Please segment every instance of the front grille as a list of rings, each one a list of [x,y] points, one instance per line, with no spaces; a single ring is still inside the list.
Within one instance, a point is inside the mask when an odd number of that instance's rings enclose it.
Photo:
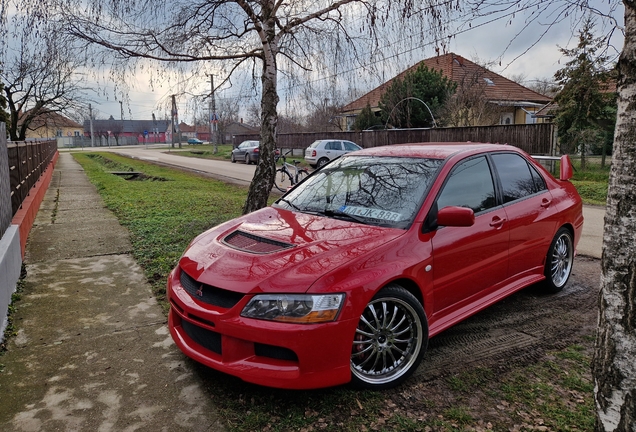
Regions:
[[[296,353],[289,349],[260,343],[255,343],[254,346],[255,350],[255,354],[258,356],[267,357],[275,359],[293,361],[297,362],[298,360]]]
[[[180,282],[183,288],[194,298],[205,303],[228,309],[234,306],[243,298],[243,294],[226,290],[209,285],[200,283],[186,273],[185,271],[181,270],[180,275]]]
[[[240,231],[235,231],[224,238],[224,243],[233,248],[253,253],[262,254],[272,253],[275,252],[293,247],[293,245],[266,238]]]
[[[182,327],[185,332],[195,343],[207,349],[220,355],[222,354],[221,338],[220,334],[197,326],[183,319],[181,322]]]

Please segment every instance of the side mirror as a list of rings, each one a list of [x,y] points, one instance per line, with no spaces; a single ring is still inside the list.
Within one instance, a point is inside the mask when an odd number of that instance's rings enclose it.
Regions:
[[[469,208],[452,206],[447,206],[438,211],[437,218],[437,225],[442,226],[467,227],[471,226],[475,223],[475,218],[473,210]]]
[[[565,181],[571,179],[573,175],[573,167],[570,159],[568,155],[562,155],[560,161],[560,180]]]

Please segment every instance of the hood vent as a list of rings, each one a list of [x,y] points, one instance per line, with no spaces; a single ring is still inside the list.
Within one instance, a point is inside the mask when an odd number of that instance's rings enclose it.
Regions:
[[[266,254],[275,252],[293,247],[293,245],[258,236],[252,234],[237,230],[224,238],[223,242],[229,246],[244,251],[259,254]]]

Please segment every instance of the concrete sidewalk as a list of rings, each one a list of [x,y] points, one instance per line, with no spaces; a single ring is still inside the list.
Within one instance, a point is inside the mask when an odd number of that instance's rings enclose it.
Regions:
[[[173,344],[166,325],[166,319],[156,302],[140,268],[129,254],[131,247],[127,232],[108,210],[80,167],[69,154],[62,153],[53,175],[53,179],[30,234],[26,254],[27,275],[21,300],[16,303],[17,311],[14,315],[17,336],[9,341],[9,350],[0,359],[0,431],[58,431],[63,430],[106,431],[214,431],[223,430],[208,396],[204,394],[190,363]]]

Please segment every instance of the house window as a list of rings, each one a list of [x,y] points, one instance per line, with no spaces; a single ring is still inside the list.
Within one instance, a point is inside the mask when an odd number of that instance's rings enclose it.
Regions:
[[[489,78],[485,77],[483,78],[487,85],[489,86],[493,86],[496,84]]]
[[[75,137],[79,137],[80,136],[80,132],[78,131],[74,131],[74,135]]]
[[[61,130],[57,130],[56,133],[56,137],[62,137],[63,135],[63,131]]]
[[[510,125],[514,124],[514,114],[512,113],[503,113],[501,116],[500,120],[500,124],[503,125]]]
[[[537,120],[535,116],[534,117],[534,112],[526,112],[526,121],[525,119],[526,124],[533,124],[537,123]]]

